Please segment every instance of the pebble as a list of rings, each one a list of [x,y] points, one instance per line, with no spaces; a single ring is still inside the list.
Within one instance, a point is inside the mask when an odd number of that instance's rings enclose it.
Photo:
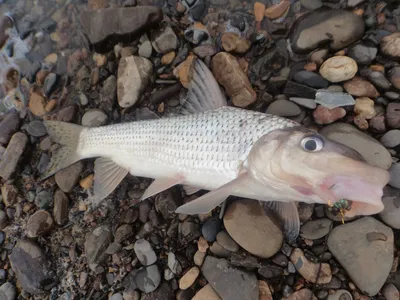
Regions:
[[[161,61],[161,62],[163,65],[167,65],[171,64],[174,60],[176,56],[176,55],[174,51],[172,51],[162,56]]]
[[[318,219],[310,221],[309,221],[302,226],[301,225],[300,235],[304,238],[312,240],[320,239],[328,234],[332,227],[332,221],[326,218],[320,218],[322,219]]]
[[[391,229],[372,217],[364,217],[356,221],[336,227],[331,232],[328,239],[327,244],[330,251],[349,275],[352,280],[360,290],[370,296],[375,296],[383,286],[387,278],[392,267],[393,259],[393,244],[394,238],[392,229]]]
[[[400,298],[399,291],[394,284],[390,283],[384,286],[382,290],[382,293],[386,299],[387,300],[397,300]]]
[[[228,258],[230,256],[231,252],[223,247],[216,241],[214,241],[209,249],[216,257]]]
[[[135,53],[136,52],[134,47],[132,47],[126,46],[128,47],[123,47],[120,52],[121,58],[121,59],[126,57],[134,55]],[[141,56],[140,53],[139,55]]]
[[[156,264],[153,265],[132,270],[125,278],[123,281],[123,285],[127,289],[133,290],[134,289],[138,289],[145,293],[150,293],[156,290],[159,286],[161,281],[161,277],[160,273]],[[156,299],[163,299],[162,298],[153,298]],[[168,294],[166,293],[163,295],[165,296]],[[140,299],[144,299],[143,297]]]
[[[121,294],[119,293],[115,293],[117,294],[114,294],[108,299],[113,300],[124,300]]]
[[[200,269],[196,266],[194,266],[180,278],[179,283],[179,287],[181,290],[185,290],[192,286],[193,284],[196,280],[200,273]]]
[[[57,120],[59,121],[68,122],[72,122],[75,120],[78,110],[78,106],[76,105],[68,105],[57,112]]]
[[[385,76],[382,72],[374,71],[370,73],[369,72],[368,78],[373,84],[379,88],[384,90],[388,90],[390,89],[392,85],[391,83]]]
[[[118,70],[117,92],[119,105],[123,108],[131,107],[139,100],[143,92],[146,88],[148,84],[153,71],[153,66],[151,62],[147,59],[143,57],[131,56],[124,58],[120,60]]]
[[[221,298],[216,292],[210,284],[207,284],[198,291],[192,299],[193,300],[222,300]]]
[[[226,249],[231,252],[238,252],[239,250],[239,246],[229,235],[226,231],[222,231],[217,234],[216,239],[219,244],[220,245]]]
[[[400,163],[393,163],[389,170],[390,175],[390,179],[389,184],[390,185],[393,187],[399,188],[400,186]]]
[[[182,271],[182,267],[180,263],[177,259],[174,253],[173,252],[169,252],[168,255],[168,266],[171,271],[175,274],[180,274]]]
[[[312,291],[306,288],[305,288],[291,294],[289,297],[283,299],[286,300],[317,300],[317,298],[313,295]]]
[[[48,151],[51,147],[52,144],[50,139],[51,138],[47,137],[45,138],[40,142],[39,146],[42,151]]]
[[[380,96],[379,92],[376,89],[370,82],[360,77],[356,76],[351,80],[344,83],[344,87],[347,92],[352,95],[358,97],[363,97],[376,98]]]
[[[44,60],[47,64],[50,64],[55,65],[57,63],[58,59],[58,55],[56,53],[52,53],[48,55],[47,55]]]
[[[78,99],[79,103],[83,106],[85,106],[89,104],[89,101],[86,95],[82,93],[80,93],[78,97]]]
[[[239,200],[241,201],[236,201],[229,206],[224,215],[224,224],[227,231],[232,238],[243,248],[252,254],[264,258],[269,258],[276,254],[279,250],[283,241],[283,234],[280,228],[264,211],[257,201],[249,200]]]
[[[106,113],[104,113],[104,111],[100,109],[88,109],[90,110],[86,111],[82,118],[81,123],[83,126],[94,127],[98,127],[104,125],[106,125],[108,121],[108,117]]]
[[[232,267],[226,259],[219,259],[211,256],[207,256],[202,268],[202,274],[215,291],[219,294],[222,299],[239,300],[251,300],[258,299],[259,295],[257,280],[256,276],[254,274]]]
[[[322,65],[319,71],[322,77],[323,77],[329,81],[334,83],[349,80],[353,78],[359,69],[355,60],[349,57],[345,56],[334,56],[325,61]]]
[[[300,0],[301,5],[305,8],[309,10],[315,10],[323,6],[321,0]]]
[[[135,253],[142,265],[148,266],[153,264],[157,261],[157,257],[152,247],[149,242],[144,239],[140,239],[135,242],[134,249]]]
[[[156,52],[164,54],[170,52],[174,50],[178,47],[179,43],[179,41],[176,35],[172,29],[169,25],[165,25],[167,26],[162,26],[151,33],[151,42],[153,47],[156,51]]]
[[[387,125],[391,128],[400,128],[400,103],[392,103],[394,102],[387,104],[386,113],[386,117]]]
[[[197,251],[196,252],[194,256],[194,260],[193,258],[195,264],[200,267],[203,263],[206,256],[206,252],[202,252],[199,250]]]
[[[308,281],[313,283],[317,282],[319,284],[326,284],[330,282],[332,278],[332,274],[331,269],[329,264],[323,263],[314,263],[310,261],[304,256],[304,252],[299,248],[295,248],[290,255],[290,259],[299,273]]]
[[[222,46],[225,51],[229,52],[233,52],[237,53],[242,54],[246,53],[249,49],[251,45],[251,42],[242,37],[235,33],[231,32],[226,32],[222,35],[221,40]]]
[[[155,207],[157,211],[161,213],[162,217],[166,220],[171,220],[176,216],[175,211],[180,205],[180,203],[178,198],[171,190],[164,193],[160,193],[157,197],[156,195],[155,203]]]
[[[273,20],[278,18],[285,14],[289,8],[291,3],[289,2],[291,1],[281,1],[277,4],[274,4],[266,8],[265,12],[265,16],[269,19]]]
[[[20,132],[16,132],[12,137],[4,153],[0,162],[0,176],[5,180],[10,179],[16,168],[21,157],[23,153],[28,140],[27,136]]]
[[[315,102],[322,105],[327,108],[332,109],[338,107],[346,106],[355,104],[355,102],[354,98],[350,95],[346,93],[330,91],[326,90],[318,90],[315,96]]]
[[[8,282],[6,282],[0,286],[0,299],[7,300],[15,300],[15,299],[17,295],[17,291],[15,287],[12,283]]]
[[[313,115],[314,119],[317,124],[330,124],[342,118],[346,115],[346,111],[343,107],[338,107],[331,109],[321,105],[318,105],[316,109],[313,111]]]
[[[53,220],[51,216],[51,214],[44,210],[40,210],[36,212],[30,217],[26,226],[27,235],[32,238],[34,238],[45,235],[50,231],[53,225]]]
[[[211,57],[215,55],[217,51],[215,46],[214,45],[206,44],[204,45],[200,45],[194,48],[193,47],[193,52],[198,56],[201,58],[206,58],[204,57],[210,56]]]
[[[316,107],[316,103],[315,99],[302,98],[298,97],[290,97],[289,100],[295,102],[297,104],[310,109],[315,109]]]
[[[295,74],[293,78],[296,82],[307,85],[314,88],[318,89],[322,88],[326,88],[329,86],[329,82],[316,73],[308,71],[300,71]]]
[[[29,123],[26,129],[29,135],[36,137],[41,137],[47,134],[46,128],[45,127],[42,121],[36,120]]]
[[[114,242],[118,243],[122,243],[124,241],[128,239],[134,235],[133,228],[130,224],[123,224],[119,226],[115,232]]]
[[[107,226],[103,225],[94,229],[87,237],[84,246],[85,250],[85,254],[89,267],[92,271],[96,271],[97,267],[106,260],[107,257],[106,250],[111,243],[113,238],[111,230]]]
[[[59,80],[59,76],[58,75],[54,73],[51,73],[47,75],[43,85],[43,91],[45,95],[49,97],[52,94],[56,87]]]
[[[202,229],[202,234],[206,241],[212,242],[216,240],[216,237],[218,233],[221,229],[222,224],[222,220],[216,216],[211,218],[210,218],[203,224]]]
[[[18,114],[14,113],[15,112],[11,112],[7,114],[6,114],[3,119],[0,123],[0,144],[5,145],[7,145],[10,140],[12,136],[18,129],[20,124],[20,120]]]
[[[395,88],[400,89],[400,66],[396,66],[392,68],[391,68],[388,73],[389,78],[391,82]]]
[[[267,115],[268,114],[284,117],[289,117],[298,116],[301,112],[301,110],[295,103],[288,100],[276,100],[269,105],[266,111]]]
[[[396,32],[382,38],[380,42],[380,48],[383,53],[388,56],[396,58],[400,57],[400,32]]]
[[[337,142],[345,145],[355,150],[360,153],[367,162],[372,165],[380,167],[384,169],[389,169],[392,163],[391,155],[386,148],[382,146],[379,142],[365,133],[361,132],[353,126],[349,124],[341,123],[337,123],[324,127],[319,133]]]
[[[83,169],[83,162],[79,161],[62,170],[58,171],[55,175],[55,180],[60,189],[64,192],[67,193],[71,192],[71,191],[78,182],[80,176]]]
[[[359,115],[363,116],[363,118],[367,119],[371,119],[376,116],[376,112],[374,106],[374,101],[367,97],[360,97],[362,98],[357,98],[356,101],[354,108],[354,112]]]
[[[51,191],[49,190],[41,190],[41,191],[37,193],[34,200],[36,205],[40,208],[42,209],[46,209],[50,207],[53,202],[53,195]]]
[[[330,294],[327,299],[328,300],[353,300],[353,298],[351,294],[346,290],[342,289],[341,289],[334,291],[334,294]]]
[[[377,54],[378,50],[376,47],[365,45],[367,44],[361,43],[359,43],[349,48],[348,52],[348,56],[354,59],[358,64],[363,65],[368,65],[372,63],[372,62],[375,58]]]
[[[139,48],[138,52],[139,56],[146,58],[150,58],[152,54],[153,49],[150,41],[146,40],[148,41],[144,41],[139,47]],[[125,54],[123,57],[129,56]]]
[[[85,190],[89,190],[93,185],[94,179],[94,174],[91,174],[84,178],[79,181],[79,185]]]
[[[7,216],[6,212],[5,212],[2,210],[0,210],[0,229],[4,229],[7,225]]]
[[[64,225],[68,220],[68,214],[69,200],[67,196],[63,191],[59,190],[57,190],[54,195],[54,204],[53,213],[54,219],[57,225]]]

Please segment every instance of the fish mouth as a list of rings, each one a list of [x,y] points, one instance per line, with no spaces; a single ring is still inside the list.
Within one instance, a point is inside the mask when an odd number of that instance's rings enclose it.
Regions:
[[[351,217],[358,215],[371,215],[376,214],[382,211],[384,207],[383,203],[382,203],[383,189],[389,180],[388,176],[384,176],[380,182],[377,180],[373,182],[356,177],[346,176],[333,176],[326,179],[315,189],[315,193],[325,202],[328,204],[333,205],[342,199],[349,200],[351,201],[351,205],[346,209],[344,209],[346,216]]]

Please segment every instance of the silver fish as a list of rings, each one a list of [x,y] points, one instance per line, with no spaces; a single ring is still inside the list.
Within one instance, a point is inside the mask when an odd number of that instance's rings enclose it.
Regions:
[[[341,199],[348,199],[353,202],[348,215],[366,215],[378,213],[383,209],[382,190],[389,180],[388,171],[367,164],[355,150],[326,138],[288,119],[253,111],[228,106],[218,84],[209,70],[200,60],[196,60],[187,99],[182,108],[182,115],[170,118],[132,122],[93,128],[55,121],[44,121],[51,139],[62,146],[53,152],[50,165],[43,179],[84,158],[100,157],[95,161],[94,193],[98,199],[104,199],[114,190],[127,174],[155,179],[145,192],[142,201],[177,184],[190,186],[193,191],[204,189],[210,192],[178,208],[176,213],[196,214],[209,212],[231,195],[253,199],[265,202],[283,219],[288,239],[297,238],[300,226],[296,202],[333,204]]]

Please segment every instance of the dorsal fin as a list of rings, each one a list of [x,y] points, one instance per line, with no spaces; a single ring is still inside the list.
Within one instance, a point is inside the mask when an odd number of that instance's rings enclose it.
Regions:
[[[186,102],[182,106],[180,113],[183,114],[192,114],[217,109],[227,105],[226,99],[221,90],[221,89],[210,70],[207,67],[200,59],[195,58],[192,68],[193,75],[188,90]]]

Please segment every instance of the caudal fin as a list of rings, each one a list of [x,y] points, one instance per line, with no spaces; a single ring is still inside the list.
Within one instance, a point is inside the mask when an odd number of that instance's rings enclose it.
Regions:
[[[74,124],[64,122],[56,121],[43,121],[46,128],[50,138],[54,142],[60,144],[60,147],[53,151],[51,156],[51,160],[46,170],[41,176],[39,180],[43,180],[51,176],[60,170],[65,168],[78,161],[81,159],[77,153],[77,149],[81,133],[84,127]]]

